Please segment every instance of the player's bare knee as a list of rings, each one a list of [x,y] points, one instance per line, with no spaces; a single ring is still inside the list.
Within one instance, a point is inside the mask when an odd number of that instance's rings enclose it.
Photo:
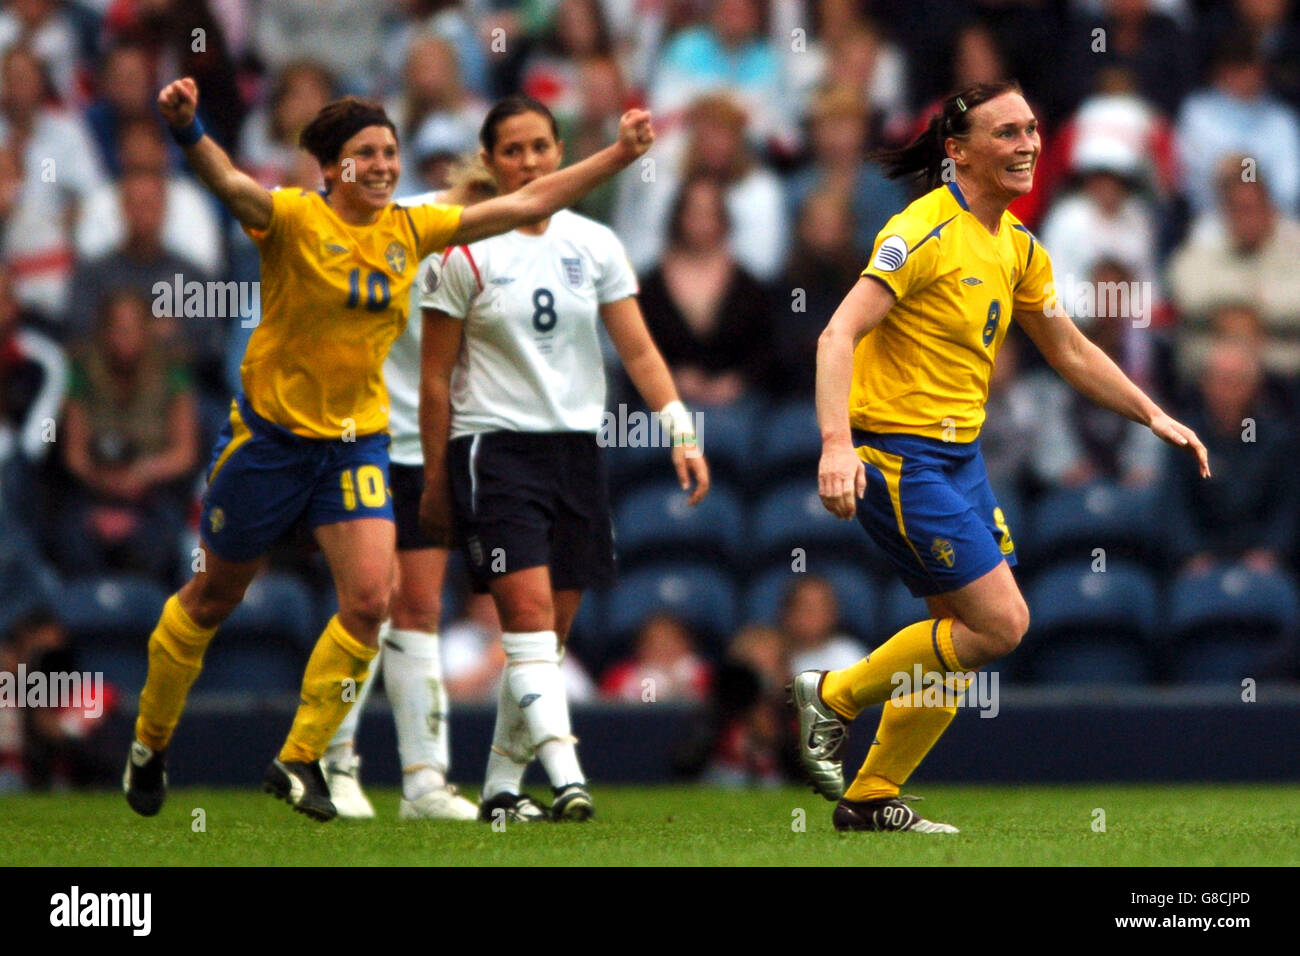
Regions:
[[[555,623],[554,608],[549,595],[535,596],[524,595],[515,597],[500,609],[503,630],[523,633],[550,630],[554,629]]]
[[[208,575],[199,575],[185,585],[180,595],[183,607],[194,623],[203,628],[217,627],[230,616],[242,601],[246,588],[237,584],[221,581]]]
[[[357,588],[340,599],[340,612],[356,620],[366,628],[377,628],[389,617],[390,603],[390,592],[385,587]]]
[[[392,602],[391,609],[391,622],[393,627],[402,630],[411,630],[432,633],[438,630],[441,613],[441,605],[440,598],[436,597],[432,600],[413,600],[404,597],[399,592]]]
[[[1015,651],[1028,629],[1029,613],[1023,599],[1018,599],[997,616],[986,633],[986,644],[989,651],[997,657],[1003,657]]]

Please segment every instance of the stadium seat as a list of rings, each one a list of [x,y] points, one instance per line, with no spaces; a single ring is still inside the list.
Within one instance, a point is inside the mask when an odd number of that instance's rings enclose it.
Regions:
[[[1132,562],[1108,561],[1106,572],[1093,571],[1092,561],[1084,560],[1056,566],[1040,575],[1026,592],[1031,624],[1022,649],[1025,668],[1032,679],[1049,682],[1090,679],[1108,675],[1105,679],[1120,679],[1120,675],[1139,673],[1142,680],[1149,676],[1149,645],[1155,636],[1158,623],[1158,586],[1153,574]],[[1108,656],[1097,650],[1103,646],[1122,651]],[[1054,660],[1068,666],[1067,671],[1053,671]],[[1088,652],[1062,650],[1072,645],[1088,648]]]
[[[1107,561],[1128,558],[1153,567],[1161,566],[1166,560],[1161,524],[1161,506],[1157,488],[1132,489],[1113,482],[1096,482],[1080,488],[1058,489],[1045,494],[1031,510],[1028,522],[1019,522],[1011,528],[1024,565],[1030,573],[1040,572],[1057,560],[1093,559],[1097,548],[1105,549]]]
[[[701,406],[697,408],[701,449],[708,459],[711,475],[716,475],[737,486],[744,487],[751,484],[753,444],[762,426],[759,399],[746,397],[724,406]]]
[[[115,574],[80,579],[68,583],[62,591],[57,611],[75,645],[87,648],[115,643],[139,647],[142,652],[170,593],[150,578],[135,575]]]
[[[774,626],[779,624],[781,604],[788,588],[803,576],[823,577],[831,583],[839,606],[841,627],[863,641],[873,638],[877,629],[877,599],[875,581],[869,573],[853,564],[840,563],[809,564],[805,575],[792,572],[787,563],[769,569],[758,576],[747,588],[744,611],[745,623],[759,623]]]
[[[1151,679],[1150,659],[1145,649],[1138,645],[1119,645],[1105,643],[1093,646],[1086,643],[1065,642],[1049,644],[1036,650],[1028,657],[1032,663],[1032,674],[1037,681],[1064,684],[1143,684]]]
[[[300,688],[307,655],[282,642],[272,642],[262,647],[228,644],[219,637],[209,649],[204,661],[203,671],[195,685],[196,691],[205,692],[282,694],[291,699],[296,696]]]
[[[250,585],[242,602],[220,628],[221,642],[256,645],[268,639],[286,641],[292,646],[310,651],[319,635],[313,599],[310,589],[294,575],[282,572],[262,572]]]
[[[667,611],[680,617],[704,639],[720,647],[729,639],[736,627],[736,589],[730,576],[712,564],[674,562],[644,567],[623,576],[618,587],[610,593],[607,616],[611,636],[625,644],[630,641],[643,621],[656,611]]]
[[[883,554],[874,544],[858,522],[838,519],[829,513],[821,503],[815,480],[797,479],[775,486],[760,498],[754,511],[749,545],[751,566],[760,567],[793,560],[795,548],[803,549],[803,559],[809,569],[828,563],[853,562],[870,571],[883,571],[887,568]]]
[[[147,632],[139,641],[139,646],[128,646],[124,644],[88,645],[78,648],[77,657],[78,666],[81,670],[96,673],[103,673],[105,682],[118,690],[123,700],[132,702],[128,707],[133,706],[134,700],[143,688],[148,673]]]
[[[869,646],[875,647],[908,625],[930,617],[926,602],[921,598],[913,597],[901,580],[895,576],[891,578],[883,590],[879,604],[880,610],[878,622],[872,633],[867,636]]]
[[[724,486],[715,486],[696,507],[688,506],[686,493],[673,481],[643,486],[624,498],[615,510],[615,543],[618,559],[623,567],[632,568],[648,562],[685,556],[691,560],[734,562],[742,557],[744,546],[744,516],[738,495]]]
[[[753,484],[757,486],[796,477],[815,484],[822,443],[813,401],[784,403],[769,410],[757,431],[753,445]]]
[[[1226,566],[1201,574],[1180,574],[1173,583],[1170,601],[1170,622],[1165,649],[1174,679],[1193,682],[1220,681],[1239,682],[1243,676],[1262,677],[1275,665],[1282,665],[1284,652],[1295,639],[1300,617],[1300,599],[1294,580],[1283,571],[1259,572],[1240,566]]]

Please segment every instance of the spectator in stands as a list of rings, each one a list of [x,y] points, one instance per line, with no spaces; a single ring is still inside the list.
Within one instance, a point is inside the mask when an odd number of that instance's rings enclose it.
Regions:
[[[821,190],[835,190],[845,198],[853,221],[853,231],[849,239],[863,263],[870,255],[877,235],[891,217],[901,211],[907,203],[906,191],[896,182],[886,178],[878,165],[867,160],[869,115],[866,103],[856,92],[845,86],[834,86],[820,93],[813,102],[811,135],[813,162],[789,178],[785,191],[789,220],[795,222],[811,193]]]
[[[127,289],[151,304],[158,301],[160,314],[169,318],[167,339],[192,362],[203,383],[214,387],[220,383],[226,335],[233,316],[208,316],[205,294],[202,315],[188,315],[174,293],[176,276],[180,275],[183,283],[206,283],[210,277],[192,261],[173,254],[163,246],[163,230],[166,219],[166,180],[160,173],[141,169],[126,173],[121,182],[120,191],[125,233],[120,244],[110,253],[81,264],[75,274],[73,302],[68,316],[65,343],[86,339],[108,293]]]
[[[834,189],[822,189],[807,196],[798,212],[796,237],[785,274],[772,298],[772,344],[767,376],[768,393],[811,400],[813,393],[817,339],[849,288],[854,285],[871,252],[862,253],[855,239],[855,224],[849,197]]]
[[[782,77],[780,56],[765,31],[765,5],[756,0],[720,0],[708,6],[708,22],[688,27],[669,40],[661,56],[648,101],[658,124],[668,131],[690,113],[699,99],[724,92],[735,99],[750,119],[750,132],[758,142],[796,139]]]
[[[109,293],[98,315],[94,336],[74,363],[61,446],[65,466],[75,481],[64,509],[57,549],[63,569],[70,574],[92,574],[114,569],[148,573],[163,583],[171,583],[178,569],[177,540],[184,521],[187,483],[198,467],[199,441],[196,400],[187,369],[169,360],[165,347],[153,336],[149,299],[131,291]]]
[[[169,166],[167,141],[160,123],[151,117],[126,120],[119,129],[118,165],[126,175],[141,172],[162,178],[164,218],[161,228],[160,241],[167,254],[192,261],[208,274],[223,273],[223,261],[220,224],[216,206],[209,195],[191,177],[182,175]],[[83,260],[92,260],[111,253],[125,239],[126,215],[120,182],[107,181],[88,195],[80,210],[76,233],[78,256]]]
[[[562,125],[579,112],[583,93],[579,65],[586,59],[598,57],[612,57],[614,51],[612,39],[601,2],[597,0],[561,0],[556,6],[554,16],[523,64],[520,87],[523,93],[545,104]]]
[[[104,179],[94,142],[84,122],[77,115],[47,107],[50,92],[43,63],[24,45],[12,46],[0,59],[0,146],[14,149],[22,176],[19,194],[6,223],[2,258],[11,271],[17,297],[26,306],[40,310],[50,321],[63,318],[74,261],[71,228],[77,207]]]
[[[1063,32],[1066,40],[1052,69],[1045,75],[1052,85],[1050,92],[1053,115],[1064,115],[1073,111],[1088,92],[1097,89],[1097,74],[1104,69],[1120,68],[1129,71],[1135,79],[1137,92],[1167,115],[1173,116],[1194,81],[1195,57],[1190,35],[1176,20],[1160,10],[1154,0],[1103,0],[1103,16],[1078,12]]]
[[[75,107],[81,104],[78,47],[76,33],[57,0],[21,0],[5,4],[5,9],[0,12],[0,55],[16,47],[24,47],[48,67],[54,91],[65,106]]]
[[[417,165],[413,149],[422,137],[436,137],[444,141],[447,151],[457,155],[477,145],[477,132],[489,105],[467,93],[462,83],[455,48],[448,40],[425,34],[412,40],[408,53],[401,93],[387,101],[385,109],[397,125],[403,170],[415,170]],[[412,176],[405,187],[399,187],[400,195],[412,195],[423,190],[422,183]]]
[[[148,53],[142,45],[133,41],[122,41],[113,45],[104,56],[99,82],[99,94],[86,111],[86,119],[99,147],[99,156],[111,176],[116,179],[122,174],[120,138],[126,125],[138,121],[148,122],[162,132],[162,122],[155,105],[156,86]],[[184,158],[178,147],[169,142],[165,143],[167,168],[178,171],[184,166]]]
[[[1074,144],[1071,162],[1078,189],[1057,199],[1050,208],[1039,232],[1044,248],[1050,251],[1057,292],[1072,317],[1086,320],[1090,316],[1078,314],[1080,304],[1088,302],[1087,286],[1098,263],[1107,258],[1125,263],[1138,280],[1154,290],[1156,281],[1157,219],[1154,208],[1140,190],[1146,178],[1146,157],[1141,144],[1122,137],[1091,134]]]
[[[325,68],[310,60],[294,60],[274,75],[268,102],[250,112],[242,128],[237,151],[240,165],[263,187],[269,189],[285,185],[301,154],[298,145],[299,133],[334,95],[334,80]],[[318,181],[313,188],[324,185]]]
[[[21,709],[22,771],[27,788],[45,792],[60,783],[78,788],[113,787],[118,784],[117,745],[110,740],[108,715],[116,705],[117,691],[102,682],[99,687],[77,668],[76,657],[61,622],[50,609],[41,607],[22,615],[10,628],[3,643],[8,653],[0,653],[0,669],[6,657],[14,666],[25,665],[27,678],[39,673],[46,675],[47,686],[53,685],[52,676],[78,674],[79,699],[66,706],[31,706]]]
[[[1284,416],[1262,391],[1263,370],[1257,351],[1242,338],[1221,338],[1211,346],[1202,375],[1199,399],[1185,419],[1206,445],[1214,468],[1211,479],[1201,481],[1183,476],[1184,469],[1170,468],[1170,512],[1167,524],[1172,555],[1190,574],[1205,571],[1224,561],[1239,561],[1251,569],[1265,571],[1278,567],[1294,547],[1300,510],[1300,485],[1294,465],[1295,422]]]
[[[1039,479],[1047,483],[1073,487],[1100,480],[1119,483],[1132,488],[1148,488],[1157,477],[1164,444],[1148,428],[1109,412],[1068,386],[1060,377],[1046,374],[1037,380],[1038,426],[1033,455]],[[1085,322],[1088,338],[1106,353],[1130,378],[1148,388],[1151,378],[1143,356],[1149,339],[1142,286],[1128,266],[1116,259],[1101,259],[1089,275],[1086,285],[1092,300]]]
[[[607,698],[628,702],[682,701],[697,702],[707,699],[711,677],[709,667],[695,652],[695,640],[686,624],[670,613],[656,613],[643,622],[636,637],[633,656],[608,670],[600,683],[601,694]]]
[[[0,480],[0,508],[13,507],[20,514],[29,514],[29,469],[40,464],[57,436],[55,424],[60,415],[67,386],[67,364],[63,352],[55,342],[25,325],[23,311],[13,294],[12,282],[6,269],[0,265],[0,471],[5,473]]]
[[[826,579],[808,574],[800,574],[795,577],[785,593],[781,608],[780,627],[789,648],[791,674],[811,669],[826,670],[840,669],[865,657],[866,649],[856,640],[838,631],[839,609],[834,589]]]
[[[1194,227],[1189,238],[1170,258],[1167,283],[1186,329],[1204,331],[1215,308],[1226,303],[1248,302],[1257,309],[1266,329],[1269,368],[1288,374],[1300,373],[1300,271],[1297,267],[1297,251],[1300,247],[1300,222],[1275,208],[1263,179],[1243,180],[1243,157],[1224,158],[1217,179],[1220,212],[1218,218],[1201,218]]]
[[[724,183],[731,245],[737,260],[762,282],[776,278],[784,262],[788,230],[780,179],[770,170],[763,166],[746,144],[747,117],[743,109],[725,94],[713,94],[696,101],[690,109],[685,136],[667,136],[662,144],[656,143],[656,156],[644,158],[637,175],[619,177],[614,228],[624,243],[631,263],[639,272],[651,268],[663,255],[669,211],[682,183],[698,175],[711,175]]]
[[[629,97],[619,65],[613,56],[592,56],[579,61],[577,69],[578,104],[575,112],[557,117],[567,161],[575,162],[594,154],[614,135],[621,115],[629,103]],[[576,211],[607,224],[612,221],[617,193],[617,183],[611,180],[584,196],[574,207]]]
[[[823,6],[820,42],[806,54],[800,54],[799,59],[809,59],[809,69],[815,68],[818,86],[834,85],[847,87],[866,103],[871,121],[880,127],[889,138],[899,135],[907,123],[909,102],[906,59],[898,46],[888,40],[875,24],[859,18],[857,11],[845,3],[841,12],[831,13],[834,3]],[[811,103],[811,98],[804,98],[801,103]]]
[[[382,9],[352,0],[277,0],[258,5],[252,40],[262,61],[272,72],[278,72],[294,61],[306,58],[318,63],[338,79],[344,93],[373,95],[375,80],[383,75],[383,45],[384,38]],[[200,78],[199,83],[206,98],[208,89]]]
[[[723,786],[778,786],[800,779],[793,730],[785,705],[783,687],[790,674],[783,639],[777,629],[753,624],[740,631],[732,640],[725,660],[717,671],[707,714],[677,753],[674,767],[680,775]]]
[[[770,313],[765,290],[732,254],[727,239],[730,223],[723,185],[708,176],[698,176],[685,182],[669,218],[669,246],[660,265],[647,275],[642,285],[640,299],[648,328],[670,368],[683,400],[694,405],[718,405],[733,402],[762,379],[769,355]]]
[[[217,17],[209,0],[108,0],[103,26],[109,44],[129,37],[143,45],[156,69],[154,89],[158,88],[160,75],[192,77],[203,91],[202,119],[215,139],[226,145],[236,143],[246,111],[237,83],[235,68],[226,37],[225,23],[232,22],[227,16]],[[314,20],[329,26],[337,24],[328,11],[314,14]],[[258,4],[259,9],[286,7],[287,3]],[[224,5],[224,0],[215,0],[215,5]],[[305,43],[305,36],[294,38]]]
[[[1246,31],[1228,34],[1215,49],[1211,75],[1212,88],[1191,94],[1181,106],[1177,128],[1180,159],[1184,173],[1184,189],[1195,213],[1206,212],[1214,206],[1216,197],[1216,175],[1220,161],[1227,155],[1239,153],[1251,159],[1259,181],[1266,183],[1275,205],[1287,215],[1300,215],[1300,120],[1293,109],[1275,97],[1267,86],[1267,65],[1254,37]]]

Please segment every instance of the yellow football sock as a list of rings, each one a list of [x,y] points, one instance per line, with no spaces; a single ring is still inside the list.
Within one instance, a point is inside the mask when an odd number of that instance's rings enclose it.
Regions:
[[[886,701],[875,740],[861,769],[845,794],[846,800],[861,801],[894,797],[954,719],[960,694],[969,686],[970,678],[953,677],[945,684],[942,704],[935,706],[933,691],[929,704],[923,700],[924,691],[917,691],[910,696]]]
[[[199,628],[183,609],[177,595],[172,595],[165,604],[158,623],[149,638],[147,679],[139,699],[139,712],[135,727],[136,739],[156,752],[166,748],[178,722],[190,688],[200,672],[205,651],[217,628]]]
[[[369,673],[369,665],[378,652],[376,648],[367,647],[350,635],[335,614],[328,623],[311,654],[303,679],[300,703],[291,729],[279,756],[282,762],[312,762],[318,760],[350,709]],[[344,681],[353,681],[348,694]]]
[[[827,672],[822,683],[822,697],[826,704],[847,720],[853,720],[863,709],[888,699],[899,685],[897,675],[905,675],[909,682],[915,682],[915,666],[920,665],[922,674],[964,671],[954,651],[951,637],[953,618],[925,620],[905,627],[860,662],[842,670]]]

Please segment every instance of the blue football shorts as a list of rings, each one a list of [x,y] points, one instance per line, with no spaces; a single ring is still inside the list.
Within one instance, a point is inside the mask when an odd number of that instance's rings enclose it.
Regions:
[[[208,486],[203,499],[200,531],[204,542],[225,560],[244,562],[265,554],[277,540],[301,521],[309,530],[323,525],[365,518],[394,519],[388,472],[390,435],[384,432],[343,440],[312,439],[299,436],[259,416],[241,395],[232,401],[230,417],[222,429],[208,470]]]
[[[853,438],[858,455],[866,463],[867,493],[858,504],[858,520],[886,554],[913,596],[924,597],[953,591],[983,576],[1004,560],[1012,567],[1017,563],[1012,535],[991,488],[978,443],[951,443],[914,435],[869,433],[854,429]]]

